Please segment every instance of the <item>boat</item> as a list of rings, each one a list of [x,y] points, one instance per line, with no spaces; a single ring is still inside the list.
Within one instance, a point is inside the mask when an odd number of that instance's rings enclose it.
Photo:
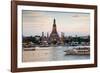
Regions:
[[[24,51],[35,51],[35,48],[23,48]]]
[[[70,49],[63,51],[67,54],[64,55],[90,55],[90,48],[84,47],[82,48],[78,48]]]

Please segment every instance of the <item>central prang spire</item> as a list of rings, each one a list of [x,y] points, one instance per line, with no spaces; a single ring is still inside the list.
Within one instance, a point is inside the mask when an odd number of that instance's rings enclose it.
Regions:
[[[56,21],[54,17],[53,26],[56,27]]]
[[[54,44],[55,44],[59,43],[60,39],[57,31],[56,22],[55,18],[54,17],[53,24],[52,31],[50,35],[50,42]]]
[[[54,17],[53,24],[52,33],[57,33],[56,21]]]

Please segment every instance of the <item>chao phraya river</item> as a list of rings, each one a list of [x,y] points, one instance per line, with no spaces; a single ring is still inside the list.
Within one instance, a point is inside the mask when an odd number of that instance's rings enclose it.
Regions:
[[[23,62],[32,62],[45,61],[59,61],[63,60],[61,61],[66,60],[77,60],[90,59],[90,55],[64,55],[67,53],[63,51],[66,51],[64,50],[75,48],[71,46],[59,46],[57,47],[36,47],[26,48],[29,49],[36,49],[34,50],[25,50],[27,51],[23,50],[23,54],[22,52],[23,56]],[[24,47],[23,49],[25,49]]]

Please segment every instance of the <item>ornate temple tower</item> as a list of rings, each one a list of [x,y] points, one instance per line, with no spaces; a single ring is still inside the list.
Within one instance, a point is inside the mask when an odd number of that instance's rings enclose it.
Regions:
[[[52,31],[49,38],[51,43],[54,44],[56,44],[60,42],[60,37],[59,37],[56,27],[57,29],[56,24],[56,20],[54,18],[53,25]]]
[[[65,39],[64,34],[65,33],[61,32],[61,36],[60,41],[61,39],[61,44],[64,44]]]

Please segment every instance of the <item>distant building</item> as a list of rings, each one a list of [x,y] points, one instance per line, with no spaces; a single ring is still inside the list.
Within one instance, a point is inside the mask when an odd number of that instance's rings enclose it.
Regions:
[[[61,34],[60,43],[64,45],[65,43],[65,37],[63,32],[61,32]]]
[[[47,34],[47,38],[45,35],[44,37],[44,32],[42,32],[41,40],[41,44],[44,45],[48,45],[48,32]]]

